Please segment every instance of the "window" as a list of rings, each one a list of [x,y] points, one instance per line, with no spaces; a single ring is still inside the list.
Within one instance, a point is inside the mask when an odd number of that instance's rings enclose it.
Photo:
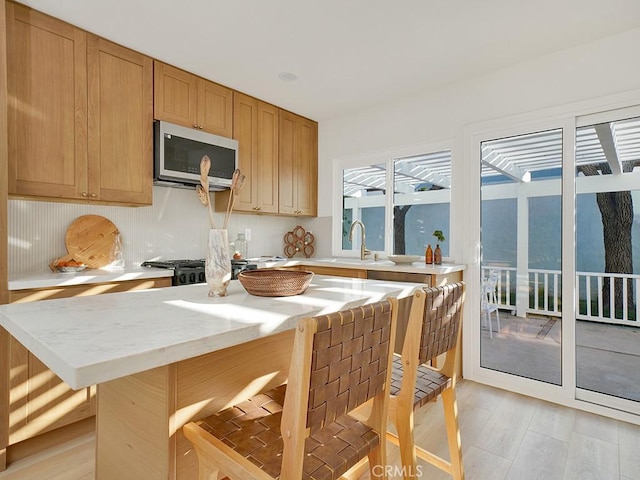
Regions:
[[[433,234],[434,230],[442,230],[446,240],[440,245],[444,257],[449,256],[450,207],[451,197],[451,149],[436,152],[392,158],[384,162],[342,170],[342,225],[341,248],[343,252],[358,250],[361,244],[360,229],[355,229],[353,239],[349,240],[351,224],[358,219],[365,225],[367,247],[370,251],[392,254],[424,255],[427,244],[434,246],[437,241]],[[389,185],[393,185],[393,195],[388,195]]]

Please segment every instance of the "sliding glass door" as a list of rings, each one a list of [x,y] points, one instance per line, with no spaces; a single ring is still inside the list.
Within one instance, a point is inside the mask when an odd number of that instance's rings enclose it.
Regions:
[[[554,129],[484,141],[481,144],[481,249],[482,253],[480,275],[481,296],[480,307],[480,365],[484,368],[557,385],[561,385],[562,296],[561,292],[562,266],[562,222],[561,187],[563,155],[562,129]]]
[[[476,150],[473,156],[478,187],[471,186],[469,200],[472,213],[469,222],[479,242],[470,269],[473,305],[471,322],[472,332],[467,331],[465,341],[473,341],[473,360],[465,364],[468,378],[571,405],[589,405],[589,409],[607,407],[601,412],[628,412],[640,415],[640,210],[640,106],[542,123],[532,126],[477,133],[469,143]],[[474,196],[480,199],[479,208],[474,206]]]
[[[622,399],[640,403],[640,304],[637,299],[640,288],[640,117],[620,118],[608,113],[579,119],[576,134],[576,290],[577,304],[575,334],[576,364],[576,384],[579,398],[628,410],[637,410],[638,404],[623,406]]]

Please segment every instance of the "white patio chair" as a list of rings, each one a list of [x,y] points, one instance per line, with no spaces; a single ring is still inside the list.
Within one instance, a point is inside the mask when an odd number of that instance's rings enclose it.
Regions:
[[[498,304],[496,294],[497,282],[500,274],[499,270],[491,269],[487,278],[484,278],[482,282],[482,292],[481,317],[483,322],[486,322],[491,339],[493,336],[493,329],[491,315],[494,311],[495,313],[497,326],[497,333],[500,333],[500,324]]]

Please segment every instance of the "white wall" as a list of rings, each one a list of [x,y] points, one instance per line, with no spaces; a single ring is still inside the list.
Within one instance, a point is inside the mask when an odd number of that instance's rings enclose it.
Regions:
[[[544,109],[640,88],[640,64],[636,47],[640,44],[640,29],[635,29],[624,33],[506,68],[434,91],[400,100],[352,115],[323,122],[319,126],[319,216],[332,216],[332,201],[340,197],[333,191],[332,172],[334,160],[351,156],[390,150],[411,145],[453,139],[462,147],[463,127],[472,123]],[[466,156],[462,151],[463,162]]]

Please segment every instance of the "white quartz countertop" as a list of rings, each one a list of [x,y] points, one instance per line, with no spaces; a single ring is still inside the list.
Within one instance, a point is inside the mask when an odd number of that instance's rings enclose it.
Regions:
[[[307,291],[301,295],[286,297],[260,297],[249,295],[238,281],[230,282],[228,297],[207,297],[207,284],[202,284],[84,297],[78,297],[0,306],[0,325],[73,388],[78,389],[200,355],[293,328],[300,318],[339,310],[393,296],[400,298],[411,295],[422,284],[344,278],[316,275]]]
[[[138,267],[132,267],[120,272],[114,272],[102,269],[86,269],[81,272],[73,273],[61,273],[48,271],[44,272],[16,274],[9,277],[8,288],[10,291],[15,290],[71,286],[77,285],[103,283],[166,277],[171,277],[173,274],[173,270],[156,268]]]
[[[446,274],[466,270],[466,264],[443,263],[442,265],[425,264],[423,260],[411,263],[395,263],[387,259],[375,260],[369,259],[365,260],[343,257],[329,257],[325,258],[294,258],[277,261],[265,261],[263,265],[269,267],[303,265],[334,267],[366,270],[410,273],[431,274]]]
[[[173,276],[173,270],[159,268],[137,267],[130,267],[121,272],[112,272],[101,269],[89,269],[76,273],[59,273],[49,272],[14,274],[9,277],[8,288],[11,291],[15,290],[60,287],[76,285],[102,283]],[[297,258],[278,260],[268,260],[264,258],[248,259],[252,263],[257,263],[259,268],[269,268],[302,265],[357,269],[377,271],[384,271],[441,275],[466,270],[466,265],[460,264],[447,263],[440,265],[426,265],[421,261],[408,264],[397,264],[385,259],[376,261],[372,260],[361,260],[353,258],[328,257],[326,258]]]

